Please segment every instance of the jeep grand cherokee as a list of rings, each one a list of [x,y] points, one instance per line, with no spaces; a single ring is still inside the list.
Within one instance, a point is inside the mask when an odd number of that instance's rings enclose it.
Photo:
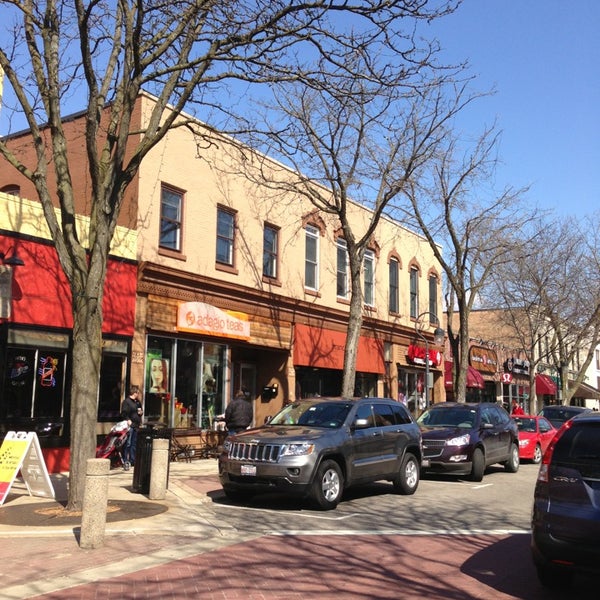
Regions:
[[[219,458],[219,475],[226,497],[235,500],[266,492],[285,492],[308,497],[318,508],[328,510],[337,506],[345,489],[353,485],[380,480],[391,480],[396,491],[402,494],[414,494],[419,482],[422,451],[420,430],[409,413],[403,405],[390,399],[376,398],[348,399],[317,398],[297,401],[286,406],[265,425],[228,437]]]

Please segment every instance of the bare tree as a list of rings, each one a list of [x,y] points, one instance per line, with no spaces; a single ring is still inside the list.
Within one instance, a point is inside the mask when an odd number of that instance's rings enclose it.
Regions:
[[[550,369],[558,374],[561,403],[568,404],[579,385],[584,381],[586,371],[600,342],[600,289],[599,230],[595,219],[579,220],[572,218],[557,218],[550,222],[546,220],[536,221],[530,229],[529,243],[498,269],[486,294],[502,301],[503,312],[527,351],[531,369],[530,384],[533,394],[535,389],[535,375],[538,369]]]
[[[390,53],[385,55],[386,64],[379,64],[375,56],[358,53],[345,65],[353,72],[369,72],[370,78],[345,77],[338,70],[318,86],[314,80],[311,87],[290,86],[286,89],[278,88],[277,105],[268,105],[267,122],[271,127],[266,131],[255,124],[247,124],[267,149],[267,155],[279,157],[284,165],[277,168],[270,159],[258,164],[246,163],[246,174],[279,193],[305,198],[322,214],[333,216],[343,239],[347,256],[349,289],[340,289],[340,295],[348,295],[349,309],[341,394],[348,397],[354,395],[358,341],[362,327],[364,302],[362,278],[365,252],[373,241],[379,223],[392,204],[436,156],[448,133],[452,119],[476,97],[467,93],[466,82],[456,87],[456,79],[465,76],[463,66],[444,69],[434,63],[432,54],[428,52],[426,61],[406,60],[390,61]],[[361,224],[352,218],[357,206],[370,210],[368,218]]]
[[[404,189],[405,204],[396,206],[398,213],[424,233],[446,276],[447,292],[446,296],[447,328],[453,360],[453,381],[456,400],[462,402],[466,400],[466,382],[469,344],[469,316],[494,268],[511,258],[515,248],[527,243],[520,232],[533,215],[526,209],[522,197],[524,190],[509,187],[498,192],[492,186],[497,159],[497,135],[492,127],[485,131],[470,150],[456,135],[448,136],[437,150],[436,156],[426,166],[428,171],[418,173],[409,186]],[[454,313],[458,313],[458,320],[454,320]]]
[[[86,460],[95,454],[94,430],[101,352],[102,297],[109,249],[126,190],[145,156],[177,122],[181,123],[181,111],[195,103],[204,110],[237,111],[236,101],[249,93],[229,83],[265,84],[281,81],[310,81],[316,69],[343,68],[345,57],[355,51],[368,54],[372,46],[393,48],[408,38],[401,32],[408,19],[432,19],[453,10],[458,2],[418,0],[334,0],[293,3],[278,1],[203,2],[184,0],[169,3],[116,1],[82,2],[16,0],[4,3],[3,22],[16,24],[0,45],[0,65],[7,78],[2,118],[10,124],[9,110],[14,109],[25,118],[35,150],[35,161],[25,164],[4,137],[0,142],[0,155],[34,184],[72,292],[74,370],[71,391],[71,459],[68,509],[80,509],[84,489]],[[62,122],[73,98],[84,98],[86,159],[91,182],[89,244],[84,248],[76,224],[71,165],[67,153],[69,143]],[[156,103],[143,131],[131,131],[136,100],[142,90],[156,95]],[[57,183],[55,190],[49,185],[49,170],[53,168]],[[60,205],[60,221],[52,210],[54,201]],[[135,132],[137,143],[129,141]]]

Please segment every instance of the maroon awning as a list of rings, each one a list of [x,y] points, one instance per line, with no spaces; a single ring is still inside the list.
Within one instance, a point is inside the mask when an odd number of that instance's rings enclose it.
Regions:
[[[467,380],[466,387],[476,389],[485,389],[485,381],[479,371],[472,366],[468,366],[467,373]],[[446,361],[444,366],[445,374],[444,380],[446,389],[452,390],[453,386],[452,373],[453,361]]]
[[[547,375],[543,374],[537,374],[535,378],[535,383],[536,395],[551,395],[555,396],[557,393],[557,387],[553,379]]]

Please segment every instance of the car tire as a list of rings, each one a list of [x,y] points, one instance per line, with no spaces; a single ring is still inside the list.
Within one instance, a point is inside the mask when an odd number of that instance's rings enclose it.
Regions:
[[[485,457],[482,450],[480,448],[476,448],[473,453],[472,462],[472,466],[470,476],[470,481],[480,482],[483,478],[485,470]]]
[[[342,496],[344,480],[340,467],[334,460],[325,460],[320,465],[312,485],[311,498],[314,503],[319,509],[326,510],[334,509],[338,504]]]
[[[420,478],[420,466],[416,457],[411,453],[406,453],[404,457],[399,471],[393,483],[395,491],[403,495],[410,495],[414,494],[418,486]]]
[[[540,444],[536,444],[534,451],[532,460],[533,464],[538,464],[541,462],[542,458],[542,452]]]
[[[509,459],[504,463],[505,471],[512,473],[516,473],[518,471],[520,463],[519,456],[519,449],[517,444],[512,444],[510,452]]]
[[[564,569],[554,567],[537,565],[536,569],[538,578],[543,587],[550,589],[559,589],[563,590],[572,586],[573,580],[573,573]]]
[[[227,499],[233,502],[243,502],[247,501],[251,498],[253,494],[249,492],[245,491],[234,490],[224,489],[224,493]]]

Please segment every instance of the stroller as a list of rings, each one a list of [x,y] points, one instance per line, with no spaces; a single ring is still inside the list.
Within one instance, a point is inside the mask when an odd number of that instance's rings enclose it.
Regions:
[[[128,422],[125,420],[117,423],[113,426],[102,444],[97,449],[96,454],[96,458],[108,458],[111,462],[111,469],[123,465],[121,450],[126,441],[129,430]]]

